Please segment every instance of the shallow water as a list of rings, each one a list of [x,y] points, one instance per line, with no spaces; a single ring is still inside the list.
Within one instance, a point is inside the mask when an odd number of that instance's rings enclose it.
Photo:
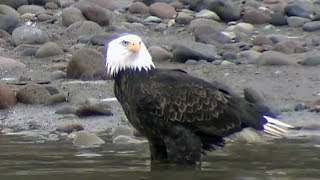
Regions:
[[[15,136],[0,135],[0,179],[21,179],[25,180],[46,179],[48,180],[62,178],[70,180],[77,179],[154,179],[175,179],[179,178],[188,179],[286,179],[320,179],[320,140],[319,136],[308,137],[282,140],[277,140],[262,144],[232,144],[213,152],[211,152],[204,158],[202,163],[195,167],[175,166],[171,165],[153,166],[150,165],[148,147],[147,143],[140,145],[116,145],[109,143],[105,144],[100,147],[92,149],[79,149],[73,146],[71,142],[63,140],[56,142],[36,142],[33,140]]]

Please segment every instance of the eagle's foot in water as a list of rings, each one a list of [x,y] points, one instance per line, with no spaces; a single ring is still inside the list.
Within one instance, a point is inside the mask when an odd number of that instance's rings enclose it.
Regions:
[[[164,141],[160,138],[149,138],[148,141],[149,141],[150,153],[152,163],[163,163],[167,162],[167,152],[166,147]]]
[[[168,159],[169,162],[181,164],[189,164],[193,165],[200,161],[201,157],[202,147],[202,143],[199,137],[197,136],[189,130],[181,126],[175,126],[170,129],[168,134],[164,139],[165,144],[166,144]]]

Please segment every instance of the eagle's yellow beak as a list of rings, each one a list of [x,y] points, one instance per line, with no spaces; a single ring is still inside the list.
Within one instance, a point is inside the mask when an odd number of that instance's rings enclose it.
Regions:
[[[138,42],[131,42],[128,46],[128,50],[134,53],[138,53],[140,49],[140,43]]]

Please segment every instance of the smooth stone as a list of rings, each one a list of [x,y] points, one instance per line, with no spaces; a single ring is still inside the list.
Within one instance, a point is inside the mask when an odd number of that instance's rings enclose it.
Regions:
[[[312,21],[310,19],[297,16],[291,16],[287,18],[287,22],[289,26],[294,28],[303,26],[306,22],[307,23]]]
[[[297,42],[296,42],[292,40],[283,40],[285,41],[281,41],[274,45],[274,46],[273,50],[276,51],[281,52],[287,54],[297,53],[296,52],[297,46],[298,46]]]
[[[45,87],[39,84],[33,83],[28,83],[28,84],[19,89],[17,93],[17,97],[19,102],[27,104],[46,104],[51,95],[50,94],[46,89]]]
[[[13,91],[11,87],[4,82],[2,81],[0,81],[0,100],[1,98],[0,105],[0,109],[5,109],[15,105],[17,103],[17,99],[14,92]]]
[[[201,18],[197,18],[199,19],[195,19],[191,21],[187,29],[188,32],[192,32],[193,33],[196,29],[201,28],[209,28],[213,29],[217,31],[225,29],[224,28],[224,26],[220,23],[216,21],[209,19]]]
[[[87,147],[95,147],[105,143],[105,141],[100,138],[95,134],[87,131],[82,130],[77,132],[75,137],[73,141],[73,144],[76,146],[89,148]]]
[[[150,14],[158,17],[164,19],[171,19],[176,15],[176,11],[175,10],[172,6],[164,2],[156,2],[149,6],[149,8]]]
[[[63,106],[58,108],[55,112],[55,114],[76,114],[77,107],[70,105],[65,105]]]
[[[271,39],[270,37],[263,35],[259,35],[253,38],[255,39],[252,40],[252,44],[255,46],[271,45],[275,44],[274,43]]]
[[[112,13],[108,10],[96,4],[89,1],[85,1],[87,2],[79,2],[75,7],[81,10],[81,11],[86,18],[91,21],[95,22],[101,26],[107,26],[110,24],[112,17]]]
[[[194,17],[198,18],[202,18],[211,19],[216,21],[220,21],[220,17],[214,12],[207,9],[204,9],[202,10],[194,15],[196,16]]]
[[[296,65],[295,61],[292,59],[294,58],[283,53],[274,51],[266,51],[262,53],[261,52],[260,59],[258,62],[259,65],[265,65],[263,66],[270,65]]]
[[[13,8],[9,6],[1,4],[0,7],[0,14],[6,15],[13,16],[17,18],[20,18],[20,14]]]
[[[227,60],[223,60],[220,64],[221,67],[228,67],[236,65],[235,64]]]
[[[49,93],[51,95],[59,94],[59,90],[55,87],[51,86],[45,86],[45,88]]]
[[[307,58],[302,61],[298,62],[300,64],[306,66],[316,66],[320,65],[320,56],[318,55],[314,56],[312,56]]]
[[[97,23],[90,21],[78,21],[72,24],[67,28],[67,33],[68,31],[69,35],[78,37],[81,36],[89,36],[89,37],[94,35],[103,33],[104,31]]]
[[[34,57],[38,49],[39,48],[26,48],[25,50],[24,48],[20,54],[21,56],[30,57]]]
[[[53,80],[64,79],[67,77],[65,72],[60,70],[56,71],[54,71],[51,76],[52,81]]]
[[[16,28],[20,25],[19,18],[18,18],[14,16],[0,14],[0,29],[2,29],[11,34],[15,29]]]
[[[248,50],[240,52],[237,54],[237,58],[242,62],[248,63],[251,64],[257,64],[258,61],[260,57],[261,53],[253,50]]]
[[[21,70],[27,67],[26,66],[26,65],[14,59],[4,57],[0,56],[0,70],[1,72],[10,71],[14,69]]]
[[[42,13],[37,16],[38,20],[42,22],[49,21],[55,21],[58,19],[52,15],[46,13]]]
[[[76,8],[72,7],[68,7],[68,8],[63,9],[61,15],[62,20],[62,24],[66,27],[68,27],[72,24],[78,21],[85,21],[86,19],[80,10]]]
[[[69,62],[68,61],[67,70],[67,78],[78,79],[88,80],[95,79],[104,79],[108,78],[105,67],[105,59],[104,59],[102,54],[97,51],[93,49],[86,48],[82,48],[82,49],[76,51]],[[90,59],[90,61],[87,60]]]
[[[265,24],[270,22],[271,18],[271,16],[267,14],[260,10],[247,10],[247,12],[246,10],[242,16],[243,21],[247,23],[256,24]]]
[[[282,5],[278,5],[280,6],[274,5],[276,6],[271,7],[270,12],[266,12],[271,16],[271,18],[269,22],[271,24],[277,26],[281,26],[289,24],[287,22],[287,16],[285,11],[285,7]]]
[[[66,98],[65,94],[61,93],[57,94],[55,94],[50,96],[46,103],[46,105],[52,105],[64,102],[66,102]]]
[[[305,103],[298,103],[294,108],[295,111],[300,111],[304,110],[308,108]]]
[[[235,1],[229,0],[205,0],[207,1],[202,1],[201,3],[198,1],[191,1],[190,4],[190,8],[191,10],[200,11],[203,9],[208,9],[214,12],[219,16],[221,20],[225,22],[236,21],[240,19],[241,10],[239,5],[234,2]]]
[[[127,22],[132,23],[143,23],[144,21],[145,20],[141,18],[133,15],[128,15],[127,17],[126,15]]]
[[[45,4],[45,7],[46,9],[55,10],[59,8],[58,4],[57,4],[54,2],[49,2]]]
[[[140,144],[143,142],[139,140],[132,137],[123,135],[121,135],[117,136],[115,139],[114,137],[113,143],[116,144],[126,145],[129,144]]]
[[[36,14],[30,13],[25,13],[21,15],[20,18],[23,22],[27,23],[29,21],[36,21],[37,19]]]
[[[113,137],[116,137],[122,135],[129,136],[133,136],[133,129],[127,126],[117,126],[119,127],[115,127],[112,131],[112,133],[111,133]]]
[[[162,62],[170,60],[172,57],[172,53],[169,52],[163,48],[159,46],[153,46],[149,48],[149,51],[151,55],[153,60],[158,62]]]
[[[311,21],[313,22],[308,22],[303,25],[302,28],[304,31],[310,32],[320,30],[320,21]]]
[[[13,31],[12,36],[13,41],[16,46],[23,44],[42,44],[48,42],[50,39],[47,33],[46,32],[39,29],[38,28],[26,25],[25,26],[21,26],[17,28]]]
[[[63,51],[56,43],[52,42],[48,42],[46,43],[41,46],[40,47],[37,51],[35,55],[36,58],[43,58],[47,57],[61,55],[65,53]]]
[[[173,44],[172,48],[173,54],[173,61],[175,62],[179,62],[183,63],[189,59],[198,60],[206,60],[210,62],[220,58],[222,58],[218,55],[217,55],[215,46],[207,44],[189,41],[180,41],[182,42],[177,42]]]
[[[297,16],[305,18],[309,18],[310,20],[312,13],[313,15],[314,10],[314,6],[312,1],[304,0],[291,0],[293,1],[289,1],[286,8],[285,8],[287,16]]]
[[[134,2],[128,7],[128,11],[131,13],[145,14],[149,13],[149,7],[143,3],[141,2]]]
[[[263,103],[264,101],[262,95],[252,87],[247,87],[243,89],[245,99],[249,102],[252,103]]]
[[[183,24],[186,25],[190,23],[194,18],[191,14],[183,12],[179,12],[175,19],[175,22],[179,24]]]
[[[126,7],[128,2],[124,1],[114,0],[81,0],[78,2],[83,3],[92,3],[98,6],[108,10],[111,11],[115,11],[117,9]],[[121,3],[122,2],[124,3]]]
[[[28,3],[28,0],[1,0],[1,4],[7,5],[15,9],[17,9],[21,6],[24,5],[28,5],[29,1]]]
[[[77,107],[75,113],[78,116],[85,116],[100,115],[104,115],[108,116],[113,115],[111,107],[107,102],[102,102],[98,100],[94,99],[89,99],[84,102],[85,103],[80,103]]]
[[[159,23],[161,22],[161,19],[159,17],[153,16],[148,16],[144,21],[144,22],[148,22]]]
[[[197,27],[194,31],[194,34],[196,42],[199,42],[207,44],[216,45],[220,43],[221,43],[225,44],[226,43],[230,43],[235,42],[236,38],[236,34],[233,32],[220,31],[216,29],[209,26],[199,26],[201,27]],[[218,41],[219,43],[217,43]]]
[[[18,11],[21,15],[27,13],[38,14],[46,12],[46,11],[42,6],[34,5],[22,5],[24,6],[20,6],[17,10],[17,13]]]
[[[0,29],[0,39],[2,39],[4,41],[9,42],[11,39],[11,35],[6,31],[2,29]]]
[[[71,120],[66,120],[68,121],[61,123],[63,124],[60,124],[56,130],[56,131],[63,132],[70,134],[70,133],[79,131],[84,130],[83,126],[78,122],[76,122],[78,121],[73,119]]]

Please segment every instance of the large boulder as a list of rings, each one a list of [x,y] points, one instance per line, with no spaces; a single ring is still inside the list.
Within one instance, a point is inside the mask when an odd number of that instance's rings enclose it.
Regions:
[[[19,89],[17,93],[17,97],[19,101],[19,102],[27,104],[46,104],[48,101],[51,95],[50,94],[45,87],[39,84],[33,83],[28,83],[28,84]]]
[[[118,8],[118,4],[116,4],[122,1],[114,0],[80,0],[80,3],[84,3],[82,2],[89,3],[87,2],[92,3],[93,3],[100,7],[104,8],[108,10],[113,11],[117,9]],[[125,4],[125,1],[124,2]]]
[[[42,44],[48,42],[50,39],[47,33],[35,27],[24,25],[26,26],[21,26],[17,28],[13,31],[12,36],[13,41],[16,46],[23,44]]]
[[[46,12],[46,11],[42,6],[32,5],[24,5],[20,7],[16,10],[21,14],[30,13],[34,14],[38,14]]]
[[[156,16],[160,18],[166,19],[170,19],[174,17],[176,15],[176,11],[175,11],[174,7],[166,3],[162,2],[157,2],[149,6],[150,14]]]
[[[212,45],[195,42],[189,41],[180,41],[182,42],[177,42],[173,44],[172,50],[173,52],[173,61],[177,62],[181,62],[183,63],[187,61],[188,59],[199,60],[206,60],[210,62],[220,58],[222,58],[218,55],[217,55],[215,46]]]
[[[110,23],[112,19],[112,13],[108,10],[97,5],[93,3],[85,2],[81,3],[78,3],[75,7],[81,10],[81,11],[85,17],[89,20],[97,23],[102,26],[108,26]]]
[[[103,79],[107,78],[107,76],[105,66],[105,61],[102,55],[102,54],[95,50],[87,48],[83,48],[75,52],[71,59],[68,63],[67,68],[67,78],[81,79],[85,80],[96,79]]]
[[[85,21],[86,19],[83,15],[81,11],[79,9],[72,7],[68,7],[70,8],[65,8],[62,12],[61,16],[62,18],[62,24],[67,27],[74,23],[78,21]]]
[[[23,5],[28,5],[28,0],[1,0],[1,4],[7,5],[15,9],[16,9]]]
[[[52,42],[48,42],[46,43],[41,46],[40,47],[36,52],[35,57],[40,58],[42,58],[52,56],[61,55],[65,53],[63,51],[56,43]]]
[[[17,99],[12,89],[4,82],[0,81],[0,109],[4,109],[14,105],[17,103]]]
[[[11,16],[15,16],[16,18],[20,18],[20,15],[16,10],[9,6],[5,5],[0,5],[0,14],[8,15]]]
[[[19,23],[19,18],[15,17],[16,16],[6,15],[0,14],[0,29],[2,29],[6,31],[11,34],[15,28],[19,26],[20,22]]]
[[[74,23],[67,28],[67,32],[71,35],[79,37],[80,36],[89,36],[89,37],[93,36],[97,34],[100,34],[104,32],[102,28],[97,23],[90,21],[79,21]]]
[[[13,59],[0,56],[0,72],[9,71],[13,69],[20,70],[25,68],[26,66],[26,65],[18,61]]]

